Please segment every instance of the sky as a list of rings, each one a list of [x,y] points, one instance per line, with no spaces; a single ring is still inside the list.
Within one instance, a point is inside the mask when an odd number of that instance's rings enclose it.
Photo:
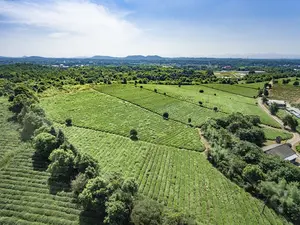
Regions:
[[[168,57],[259,57],[266,58],[287,57],[300,57],[300,0],[295,0],[0,0],[0,56],[15,56],[76,57],[99,55],[119,56],[136,55],[158,55]]]

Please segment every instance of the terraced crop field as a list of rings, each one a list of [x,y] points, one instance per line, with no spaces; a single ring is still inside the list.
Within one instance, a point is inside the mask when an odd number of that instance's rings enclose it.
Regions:
[[[182,100],[166,95],[166,96],[161,93],[156,93],[152,90],[142,88],[131,85],[99,85],[95,86],[95,90],[123,99],[139,106],[145,108],[161,115],[165,112],[169,112],[169,117],[180,121],[184,123],[188,123],[188,119],[191,118],[192,124],[201,125],[209,117],[214,117],[214,118],[227,116],[226,114],[221,112],[215,112],[212,107],[208,109],[204,107],[200,107],[199,103],[193,102],[189,102]]]
[[[211,108],[216,107],[221,111],[228,114],[236,112],[240,112],[247,115],[256,115],[260,116],[262,123],[266,124],[271,126],[280,128],[280,125],[267,114],[256,104],[258,100],[251,98],[245,97],[238,95],[214,89],[207,87],[203,85],[197,85],[183,86],[179,87],[175,85],[152,85],[144,85],[144,88],[151,90],[157,89],[161,93],[167,93],[167,95],[186,101],[191,102],[198,105],[200,100],[203,104],[203,106]],[[253,89],[247,88],[242,88],[250,91]],[[198,92],[203,89],[203,93]],[[212,112],[211,117],[215,116]],[[224,85],[227,86],[233,86],[231,85]]]
[[[65,119],[70,118],[73,120],[73,124],[81,127],[85,127],[107,132],[119,134],[128,137],[131,129],[136,129],[140,139],[154,143],[188,149],[199,151],[203,151],[203,146],[199,140],[199,136],[197,131],[186,124],[185,124],[171,120],[165,120],[162,116],[123,100],[93,90],[67,94],[59,94],[55,96],[41,99],[41,104],[49,118],[55,122],[64,123]]]
[[[11,115],[7,109],[7,99],[0,98],[0,116],[1,123],[0,130],[1,134],[0,151],[1,156],[7,152],[11,153],[10,158],[0,165],[0,224],[37,225],[51,224],[52,225],[67,225],[90,224],[94,222],[93,218],[89,218],[82,215],[82,211],[73,201],[72,193],[63,192],[55,193],[61,190],[62,186],[57,185],[48,186],[48,181],[49,175],[45,170],[46,167],[44,163],[34,156],[34,150],[30,143],[20,142],[16,124],[9,123],[7,120]]]
[[[8,110],[3,110],[8,108],[8,104],[7,99],[1,98],[0,99],[0,129],[1,127],[0,144],[1,148],[0,155],[0,169],[8,164],[16,152],[16,149],[19,149],[19,146],[21,142],[17,138],[12,141],[11,138],[14,137],[18,137],[19,135],[18,130],[17,132],[18,125],[8,122],[7,119],[12,116],[11,115]]]
[[[257,83],[247,83],[249,84],[243,83],[237,84],[237,86],[241,86],[242,87],[255,89],[257,92],[259,88],[262,89],[264,88],[264,84],[268,82],[259,82]]]
[[[202,153],[153,144],[140,141],[133,141],[125,137],[89,129],[74,127],[66,127],[63,125],[56,125],[61,127],[71,142],[81,151],[89,153],[99,160],[103,171],[121,171],[127,176],[132,176],[136,178],[139,184],[139,191],[144,194],[163,203],[169,207],[186,210],[195,215],[201,224],[277,224],[288,224],[285,220],[276,215],[273,210],[266,208],[263,214],[261,213],[263,206],[262,202],[254,198],[224,177],[221,173],[211,166]]]

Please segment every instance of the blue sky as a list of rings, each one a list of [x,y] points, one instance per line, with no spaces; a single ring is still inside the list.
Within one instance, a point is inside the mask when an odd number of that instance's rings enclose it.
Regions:
[[[239,57],[294,57],[300,55],[300,1],[296,0],[0,0],[0,55],[11,56],[36,55],[58,57],[103,55],[122,56],[136,54],[150,55],[154,54],[173,57],[180,56],[200,57],[204,56]]]

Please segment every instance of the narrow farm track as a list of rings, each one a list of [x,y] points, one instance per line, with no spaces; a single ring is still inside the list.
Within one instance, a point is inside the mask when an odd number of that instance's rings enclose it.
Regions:
[[[259,106],[269,115],[280,124],[282,128],[281,130],[287,131],[293,135],[293,136],[294,137],[286,141],[291,144],[293,149],[296,150],[296,147],[299,142],[300,144],[300,134],[296,132],[291,132],[284,129],[284,124],[281,119],[280,120],[277,116],[271,115],[271,113],[270,112],[262,102],[262,98],[259,98],[258,101]],[[276,128],[265,125],[261,125],[263,126],[279,130]]]

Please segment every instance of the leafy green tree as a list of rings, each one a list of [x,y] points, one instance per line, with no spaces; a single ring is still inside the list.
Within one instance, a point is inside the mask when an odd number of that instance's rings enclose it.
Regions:
[[[78,196],[84,189],[88,181],[88,179],[85,174],[81,173],[79,173],[74,180],[72,180],[71,184],[71,188],[74,193]]]
[[[79,195],[79,201],[83,206],[85,210],[94,211],[100,214],[101,215],[105,215],[105,203],[108,196],[107,184],[108,186],[107,180],[101,177],[97,177],[89,180],[84,189]]]
[[[275,103],[273,103],[270,105],[270,109],[269,107],[270,112],[272,115],[276,115],[276,113],[277,113],[279,109],[277,104]]]
[[[266,96],[263,96],[262,99],[263,104],[265,104],[268,100]]]
[[[299,81],[296,81],[292,84],[295,86],[299,86]]]
[[[45,158],[48,159],[49,156],[53,150],[57,148],[57,142],[56,137],[48,133],[39,133],[34,139],[34,144],[38,154],[39,154]]]
[[[269,91],[266,89],[264,89],[264,93],[263,91],[264,96],[268,97],[269,95]]]
[[[117,200],[117,197],[113,197],[115,196],[111,197],[110,197],[108,201],[105,203],[106,211],[105,209],[106,215],[104,221],[105,224],[116,225],[124,225],[129,223],[128,219],[129,215],[129,212],[127,208],[125,203],[123,201]]]
[[[85,173],[88,167],[90,167],[89,169],[90,171],[92,167],[96,173],[92,176],[97,176],[99,173],[99,165],[98,161],[94,159],[94,158],[87,154],[77,154],[76,158],[75,159],[75,168],[81,173]]]
[[[244,177],[246,181],[250,182],[252,184],[257,184],[261,181],[264,180],[265,176],[265,175],[261,169],[258,165],[247,165],[243,170],[243,177]]]
[[[27,140],[31,139],[35,131],[36,130],[41,127],[43,126],[44,122],[43,118],[34,113],[34,112],[31,111],[25,115],[23,121],[23,128],[21,132],[21,136],[23,140]]]
[[[47,170],[51,173],[51,177],[55,179],[60,179],[67,181],[69,181],[72,176],[74,173],[74,168],[73,170],[74,164],[74,160],[75,156],[71,150],[57,149],[50,154],[49,159],[51,162]]]
[[[293,130],[291,131],[296,131],[296,127],[298,126],[298,122],[294,117],[290,115],[286,115],[282,120],[285,126],[287,125],[288,126]]]
[[[162,224],[163,216],[163,207],[157,202],[153,200],[149,199],[143,199],[145,200],[140,200],[136,202],[135,201],[134,207],[131,214],[131,221],[132,221],[134,225],[146,225],[144,224],[151,225],[155,225]]]

